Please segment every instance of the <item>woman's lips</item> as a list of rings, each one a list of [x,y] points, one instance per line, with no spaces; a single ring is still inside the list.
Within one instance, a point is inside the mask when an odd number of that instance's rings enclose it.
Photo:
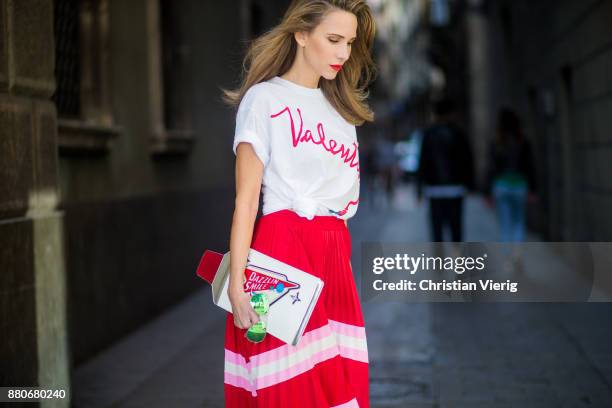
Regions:
[[[343,65],[330,65],[334,70],[339,71],[341,70],[342,66]]]

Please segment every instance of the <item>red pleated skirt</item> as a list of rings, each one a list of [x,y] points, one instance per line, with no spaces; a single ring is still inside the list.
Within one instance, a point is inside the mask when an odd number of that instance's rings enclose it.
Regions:
[[[330,216],[317,216],[311,221],[289,210],[282,210],[262,216],[256,221],[251,247],[288,264],[318,276],[324,281],[324,287],[300,342],[295,347],[267,334],[262,343],[252,343],[244,337],[246,329],[237,329],[229,312],[226,319],[224,388],[226,407],[239,408],[254,407],[316,407],[369,408],[368,353],[363,316],[350,264],[351,238],[343,220]]]

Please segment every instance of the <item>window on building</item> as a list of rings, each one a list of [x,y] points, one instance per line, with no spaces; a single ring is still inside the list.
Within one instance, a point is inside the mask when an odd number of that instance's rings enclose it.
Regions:
[[[167,154],[180,154],[189,152],[194,140],[192,126],[192,104],[190,100],[192,79],[191,66],[191,50],[184,31],[188,24],[180,22],[182,14],[178,12],[176,1],[166,0],[160,0],[159,3],[151,2],[151,7],[157,6],[158,10],[150,10],[151,19],[149,23],[157,27],[159,36],[151,36],[150,52],[159,65],[159,73],[151,77],[151,87],[155,90],[156,98],[151,98],[152,112],[155,112],[152,140],[152,151],[154,155]]]
[[[61,152],[105,152],[110,148],[112,140],[119,134],[120,128],[114,126],[110,103],[110,93],[108,60],[109,56],[108,37],[108,0],[55,0],[54,5],[55,65],[56,90],[52,98],[58,110],[58,145]]]

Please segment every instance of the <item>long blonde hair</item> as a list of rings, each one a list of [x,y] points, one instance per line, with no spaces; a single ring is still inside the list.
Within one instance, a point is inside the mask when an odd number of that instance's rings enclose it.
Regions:
[[[350,58],[346,61],[334,80],[320,80],[321,90],[329,102],[345,120],[354,125],[361,125],[366,121],[373,122],[374,114],[366,102],[369,93],[366,89],[368,85],[376,76],[377,72],[371,54],[375,33],[375,22],[371,11],[365,0],[293,0],[279,24],[259,37],[253,40],[248,49],[243,62],[242,84],[237,90],[223,90],[222,100],[232,106],[237,107],[248,89],[255,84],[283,74],[292,66],[297,50],[297,44],[294,38],[294,33],[302,31],[311,32],[331,10],[338,9],[353,13],[357,18],[357,34],[351,49]]]

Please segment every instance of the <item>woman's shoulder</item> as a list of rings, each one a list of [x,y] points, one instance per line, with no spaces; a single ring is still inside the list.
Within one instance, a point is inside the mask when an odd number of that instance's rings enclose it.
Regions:
[[[253,109],[260,110],[265,109],[269,102],[271,98],[271,90],[269,84],[266,82],[261,82],[253,85],[247,89],[242,98],[239,105],[239,110],[248,110]]]
[[[259,82],[250,86],[250,88],[246,92],[244,96],[246,97],[247,95],[251,98],[270,98],[274,97],[277,93],[278,89],[278,85],[277,85],[269,80]]]

